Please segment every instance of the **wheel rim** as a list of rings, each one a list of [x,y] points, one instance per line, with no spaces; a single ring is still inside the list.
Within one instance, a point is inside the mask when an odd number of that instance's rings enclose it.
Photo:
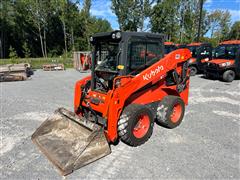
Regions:
[[[178,103],[174,105],[172,112],[170,116],[171,121],[174,123],[178,122],[182,114],[182,107],[180,103]]]
[[[133,135],[137,138],[141,138],[147,134],[145,133],[147,133],[150,126],[150,120],[148,116],[149,115],[143,114],[138,117],[138,121],[133,130]]]
[[[235,75],[231,72],[230,74],[229,72],[228,79],[231,80],[232,80],[234,76]]]

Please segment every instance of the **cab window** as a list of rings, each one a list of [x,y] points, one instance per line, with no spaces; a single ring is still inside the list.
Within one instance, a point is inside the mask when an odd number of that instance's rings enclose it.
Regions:
[[[130,72],[139,69],[140,67],[142,71],[144,69],[146,68],[150,65],[156,62],[160,59],[161,49],[159,48],[161,48],[158,42],[136,42],[138,41],[129,43],[128,50],[128,59]]]
[[[130,51],[128,55],[128,62],[130,62],[130,68],[132,69],[136,69],[136,68],[145,64],[145,57],[146,43],[138,42],[132,42],[129,47],[130,47]]]
[[[200,55],[202,55],[206,56],[210,55],[211,51],[211,47],[208,46],[204,46],[201,50]]]

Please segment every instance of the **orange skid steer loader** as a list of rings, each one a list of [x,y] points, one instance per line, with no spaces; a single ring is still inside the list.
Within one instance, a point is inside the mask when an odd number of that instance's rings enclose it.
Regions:
[[[60,171],[62,175],[66,175],[79,168],[109,154],[110,150],[109,144],[114,142],[119,139],[131,146],[138,146],[146,142],[152,134],[154,122],[156,121],[164,126],[168,128],[175,128],[180,124],[183,118],[185,107],[188,103],[189,81],[188,59],[192,56],[188,49],[180,49],[172,52],[164,57],[164,36],[159,34],[132,32],[127,32],[113,31],[115,32],[99,33],[89,38],[93,47],[92,62],[92,71],[91,75],[77,82],[75,87],[74,108],[74,113],[60,107],[51,118],[50,116],[35,132],[32,136],[33,141],[47,157]]]

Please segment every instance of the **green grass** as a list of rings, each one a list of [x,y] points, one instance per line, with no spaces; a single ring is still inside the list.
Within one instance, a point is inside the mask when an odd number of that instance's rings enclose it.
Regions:
[[[42,69],[42,65],[44,64],[55,63],[63,63],[66,69],[67,68],[73,68],[73,62],[72,58],[40,58],[21,58],[17,59],[0,59],[0,65],[9,64],[27,63],[30,63],[33,69]]]

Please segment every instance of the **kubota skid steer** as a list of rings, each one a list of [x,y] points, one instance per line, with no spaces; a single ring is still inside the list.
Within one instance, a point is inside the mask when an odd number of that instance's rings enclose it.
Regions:
[[[185,107],[188,103],[189,79],[188,60],[191,56],[189,49],[180,49],[172,52],[164,57],[163,50],[164,37],[158,34],[114,31],[115,32],[99,33],[90,38],[93,47],[92,62],[92,71],[91,75],[77,82],[75,87],[74,108],[74,113],[62,108],[58,109],[53,116],[47,119],[35,132],[32,136],[33,141],[48,158],[60,171],[62,175],[66,175],[77,169],[102,157],[110,153],[109,143],[113,142],[120,139],[127,144],[133,146],[141,145],[149,139],[152,133],[155,119],[159,123],[168,128],[175,128],[180,124],[183,118]]]

